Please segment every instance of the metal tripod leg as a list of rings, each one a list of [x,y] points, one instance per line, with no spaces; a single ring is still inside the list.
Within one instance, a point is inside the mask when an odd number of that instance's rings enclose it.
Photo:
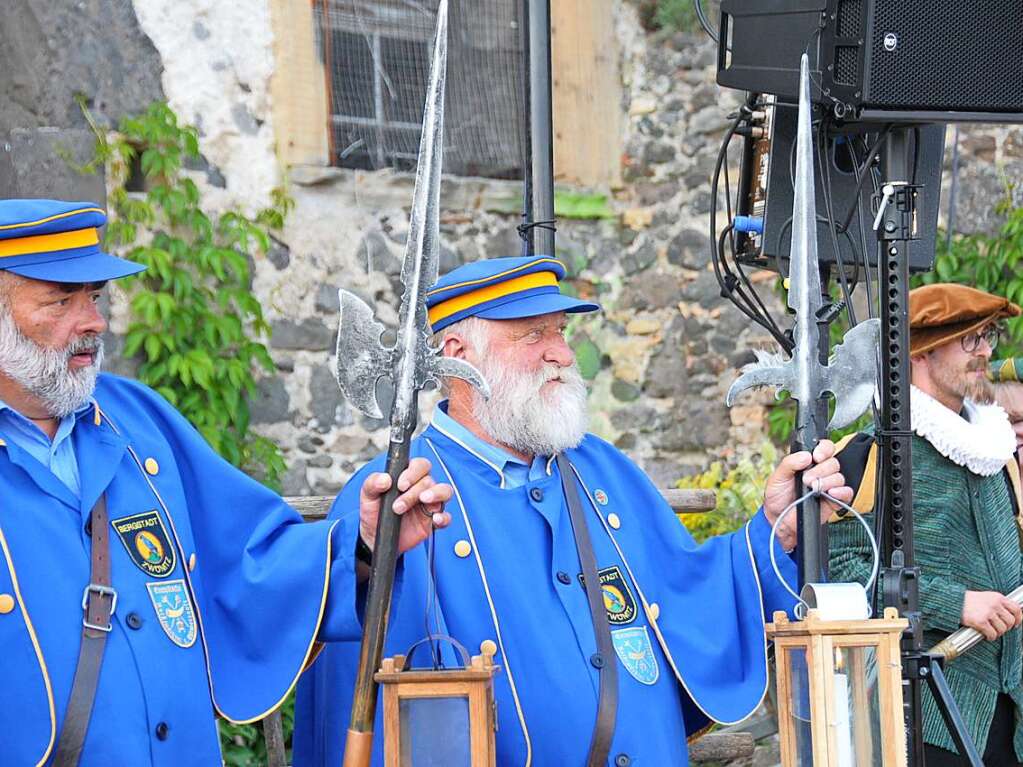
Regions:
[[[970,761],[971,767],[984,767],[981,757],[966,727],[956,703],[952,695],[940,663],[937,659],[932,658],[929,668],[929,672],[926,676],[929,686],[948,730],[960,754]],[[923,666],[921,671],[929,667]]]

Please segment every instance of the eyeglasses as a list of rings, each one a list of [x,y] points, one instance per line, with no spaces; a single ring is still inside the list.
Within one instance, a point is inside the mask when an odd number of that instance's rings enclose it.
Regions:
[[[969,334],[961,337],[961,345],[963,350],[968,353],[974,353],[980,348],[981,340],[986,341],[989,347],[993,351],[997,346],[1000,338],[1001,328],[992,324],[982,331]]]

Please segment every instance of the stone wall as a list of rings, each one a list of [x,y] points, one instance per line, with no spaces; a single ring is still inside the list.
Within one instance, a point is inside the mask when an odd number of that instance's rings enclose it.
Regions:
[[[284,184],[297,203],[273,252],[257,261],[254,288],[274,329],[270,347],[279,373],[262,381],[253,409],[256,428],[282,445],[288,465],[286,493],[334,493],[358,466],[385,446],[383,424],[367,420],[342,401],[330,370],[337,319],[336,287],[345,286],[377,304],[381,321],[394,324],[398,272],[407,229],[412,178],[384,171],[371,173],[307,166],[282,169],[276,158],[270,81],[274,71],[272,15],[267,0],[227,3],[207,0],[94,0],[77,4],[75,25],[46,3],[17,0],[0,12],[4,34],[39,43],[30,50],[1,53],[12,58],[0,85],[8,103],[0,108],[0,128],[82,127],[72,91],[85,91],[104,125],[163,96],[183,120],[197,125],[205,164],[193,172],[210,208],[235,206],[251,212],[266,204],[273,188]],[[623,0],[615,5],[624,87],[623,185],[611,194],[612,217],[594,221],[561,219],[557,252],[569,268],[571,288],[602,302],[605,312],[572,324],[572,344],[593,361],[591,409],[593,430],[627,451],[662,485],[761,443],[767,395],[748,397],[729,412],[722,396],[753,345],[766,343],[766,335],[721,298],[709,261],[707,214],[710,208],[709,180],[726,117],[740,97],[714,85],[715,47],[701,35],[650,36],[641,29],[634,6]],[[448,177],[443,188],[442,270],[483,257],[517,254],[520,184]],[[1017,174],[1023,143],[1017,129],[971,131],[963,141],[960,225],[994,226],[989,210],[1003,187],[1000,173]],[[124,329],[124,297],[113,290],[113,330]],[[59,29],[84,29],[88,44],[61,39]],[[773,277],[764,274],[763,294],[772,297]]]

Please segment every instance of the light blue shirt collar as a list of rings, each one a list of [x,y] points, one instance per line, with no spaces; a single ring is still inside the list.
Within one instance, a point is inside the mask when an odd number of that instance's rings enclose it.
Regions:
[[[62,418],[59,423],[57,431],[52,440],[33,422],[0,399],[0,431],[8,441],[29,453],[40,463],[50,469],[77,497],[80,493],[80,477],[73,442],[70,438],[79,416],[95,406],[95,400],[91,400],[73,413]]]
[[[551,457],[535,456],[530,465],[503,449],[485,441],[447,414],[448,401],[444,399],[435,407],[432,422],[433,426],[488,465],[500,476],[501,487],[507,489],[518,487],[550,475],[552,463]]]

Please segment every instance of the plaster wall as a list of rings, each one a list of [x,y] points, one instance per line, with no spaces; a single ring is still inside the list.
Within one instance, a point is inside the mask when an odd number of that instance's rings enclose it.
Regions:
[[[0,129],[72,131],[85,127],[70,86],[80,89],[103,127],[164,97],[183,121],[197,125],[204,164],[192,171],[210,208],[255,211],[268,203],[272,190],[284,186],[296,204],[273,250],[255,263],[254,288],[274,329],[270,347],[279,371],[263,380],[253,409],[256,428],[281,443],[290,468],[284,485],[287,493],[333,493],[360,464],[384,446],[383,424],[367,420],[343,403],[330,371],[337,320],[336,287],[345,286],[377,305],[380,319],[393,325],[397,280],[407,228],[412,179],[408,175],[337,170],[316,164],[316,143],[302,142],[307,164],[285,164],[297,156],[286,135],[303,115],[287,86],[279,18],[288,11],[286,0],[84,0],[72,8],[29,0],[13,0],[2,8],[5,72],[0,78]],[[602,302],[604,313],[573,325],[573,345],[592,362],[591,411],[593,430],[631,454],[661,486],[706,467],[709,461],[756,449],[763,439],[768,394],[748,397],[730,411],[723,406],[723,393],[754,345],[767,345],[767,338],[722,298],[709,264],[707,217],[711,202],[708,181],[728,113],[739,97],[714,85],[715,47],[701,35],[645,34],[630,0],[612,0],[620,81],[621,165],[609,198],[613,216],[604,220],[560,220],[557,255],[568,265],[571,289]],[[442,194],[442,270],[480,257],[518,254],[519,183],[447,177]],[[1023,168],[1023,135],[1018,128],[963,129],[958,230],[989,230],[998,224],[994,203]],[[114,331],[124,328],[124,298],[114,291]],[[33,154],[53,153],[53,144],[32,139]],[[772,302],[771,275],[762,276],[761,289]],[[561,121],[561,134],[588,128]],[[313,92],[318,85],[303,80],[294,86]],[[322,121],[322,103],[307,118]],[[19,167],[34,167],[28,154]]]

